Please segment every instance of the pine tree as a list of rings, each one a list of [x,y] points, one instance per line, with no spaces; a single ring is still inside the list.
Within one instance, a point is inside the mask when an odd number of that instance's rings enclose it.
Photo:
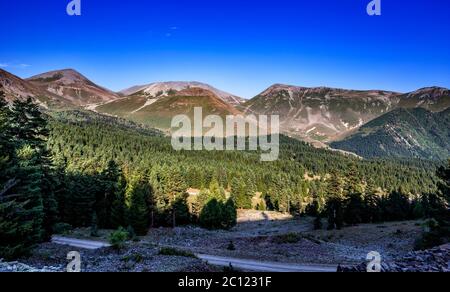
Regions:
[[[203,228],[210,229],[222,229],[223,227],[223,213],[222,215],[223,210],[220,201],[219,203],[216,199],[212,199],[212,200],[208,202],[202,210],[199,219],[199,223]]]
[[[314,230],[318,230],[322,229],[323,225],[322,224],[322,219],[320,210],[319,203],[317,199],[314,199],[313,203],[311,207],[312,210],[311,211],[312,215],[315,217],[314,222]]]
[[[96,204],[96,211],[99,215],[100,226],[104,228],[110,228],[115,229],[124,224],[124,208],[125,204],[124,199],[125,187],[122,171],[114,160],[110,160],[108,163],[107,168],[102,172],[101,177],[103,192],[99,192]]]
[[[11,117],[10,122],[13,135],[12,139],[17,146],[16,154],[19,167],[17,173],[20,184],[17,190],[19,202],[27,202],[27,208],[26,213],[32,220],[32,226],[33,234],[27,239],[31,242],[37,242],[48,238],[53,219],[50,213],[54,213],[55,203],[49,178],[51,165],[46,148],[46,140],[48,136],[47,122],[36,104],[33,103],[31,99],[24,101],[15,100],[11,110]],[[44,195],[44,191],[49,192]]]
[[[10,111],[7,104],[3,98],[3,93],[0,91],[0,258],[12,259],[26,252],[32,243],[25,240],[29,237],[31,222],[26,216],[26,202],[18,203],[18,196],[15,192],[16,187],[20,182],[16,176],[16,169],[14,155],[15,146],[11,140],[10,117]]]
[[[384,211],[383,218],[388,221],[398,221],[410,219],[411,205],[408,197],[400,188],[399,190],[391,192],[386,199],[384,206]]]
[[[210,195],[209,196],[209,200],[213,198],[220,202],[224,202],[226,200],[226,196],[225,191],[219,184],[219,182],[215,179],[213,179],[210,184],[209,191]]]
[[[65,207],[59,212],[61,213],[65,223],[69,223],[74,227],[85,227],[90,226],[93,212],[95,211],[95,205],[97,194],[102,191],[99,188],[100,182],[97,177],[93,176],[77,174],[67,174],[66,179],[66,187],[63,198],[58,201],[63,202],[60,208]]]
[[[95,211],[92,216],[92,218],[90,234],[93,237],[98,237],[98,221],[97,214]]]
[[[115,229],[119,228],[121,226],[125,226],[125,221],[126,223],[125,216],[126,205],[125,198],[125,191],[127,186],[125,177],[121,174],[117,182],[117,187],[115,191],[114,196],[111,207],[111,214],[110,223],[112,228]]]
[[[438,170],[437,174],[440,179],[440,181],[438,185],[438,187],[440,194],[444,199],[446,201],[447,207],[450,205],[450,161],[449,159],[447,167],[442,167]]]
[[[380,218],[380,199],[377,193],[377,188],[375,187],[373,179],[368,179],[367,184],[365,191],[364,202],[364,214],[363,219],[365,223],[372,223],[379,222]]]
[[[348,195],[347,194],[347,198],[345,202],[344,220],[347,224],[351,225],[355,225],[361,223],[362,223],[365,209],[364,201],[361,193],[353,193]]]
[[[236,205],[237,209],[251,209],[252,207],[252,199],[254,195],[253,191],[252,184],[248,184],[244,183],[241,179],[235,178],[233,178],[231,185],[231,196]]]
[[[328,199],[326,208],[328,215],[328,229],[331,230],[336,229],[334,228],[341,229],[343,226],[343,210],[342,206],[343,196],[342,183],[341,179],[338,175],[334,173],[331,177],[328,188],[328,193],[327,195]]]
[[[15,116],[19,113],[26,110],[21,107],[15,106],[11,112],[3,98],[3,94],[0,92],[0,257],[4,257],[10,259],[27,252],[30,247],[44,238],[43,224],[43,206],[40,190],[41,174],[36,153],[36,147],[33,149],[30,145],[34,136],[28,137],[28,140],[18,139],[15,131],[17,130]],[[34,125],[29,131],[33,131],[38,126]],[[27,123],[33,116],[27,117]]]
[[[189,208],[186,200],[187,199],[179,197],[173,204],[173,209],[175,213],[175,218],[177,226],[178,225],[185,225],[189,223],[190,221],[190,217]]]
[[[355,163],[353,162],[350,166],[349,171],[346,176],[346,182],[343,195],[345,200],[344,205],[345,210],[344,213],[344,221],[348,224],[353,225],[361,223],[364,211],[364,206],[362,190],[361,184],[361,180]]]
[[[223,211],[224,217],[224,228],[226,229],[230,229],[235,226],[236,226],[237,222],[237,214],[236,207],[233,200],[231,198],[229,199],[228,199],[224,206],[224,213]]]
[[[129,207],[127,213],[128,224],[132,226],[137,235],[146,235],[148,231],[149,225],[150,212],[149,205],[149,200],[151,196],[151,188],[145,180],[141,178],[134,178],[132,182],[128,186],[126,197],[129,198]]]
[[[439,226],[436,231],[443,242],[448,242],[450,239],[450,159],[446,167],[442,167],[438,170],[437,174],[440,180],[438,185],[439,193],[436,200],[434,211],[432,215],[437,221]]]

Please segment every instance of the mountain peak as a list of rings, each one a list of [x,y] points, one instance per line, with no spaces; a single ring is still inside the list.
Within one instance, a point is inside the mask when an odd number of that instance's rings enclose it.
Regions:
[[[412,92],[408,94],[408,97],[417,97],[423,99],[430,98],[435,99],[444,96],[449,96],[450,94],[450,90],[446,88],[435,86],[431,86],[433,87],[425,87]]]
[[[183,90],[188,89],[193,87],[200,88],[207,90],[213,93],[223,100],[231,104],[236,105],[240,104],[244,101],[242,98],[218,89],[210,85],[203,83],[195,81],[169,81],[167,82],[161,82],[151,83],[146,85],[136,86],[126,89],[120,92],[121,94],[126,95],[133,95],[138,94],[143,95],[149,97],[163,97],[168,95],[174,91],[178,92]]]
[[[40,74],[27,79],[30,83],[52,93],[63,97],[75,105],[85,105],[99,103],[113,100],[119,98],[117,94],[94,83],[77,71],[73,69],[64,69],[60,70],[56,70]]]
[[[57,82],[66,85],[88,81],[88,79],[76,70],[72,69],[63,69],[61,70],[56,70],[36,75],[26,79],[33,82],[50,83]]]

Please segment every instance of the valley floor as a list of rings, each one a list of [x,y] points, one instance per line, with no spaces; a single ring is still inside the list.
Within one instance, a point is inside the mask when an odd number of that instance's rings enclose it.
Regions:
[[[288,215],[270,212],[239,211],[239,224],[231,231],[212,231],[190,226],[174,228],[163,228],[153,229],[137,243],[131,243],[123,250],[118,252],[108,248],[96,250],[79,250],[82,257],[84,271],[221,271],[222,269],[207,265],[198,258],[174,255],[170,256],[158,254],[161,247],[169,247],[197,254],[263,262],[305,265],[321,265],[330,266],[359,264],[364,261],[369,252],[375,251],[381,254],[383,260],[390,260],[407,255],[413,248],[414,242],[422,231],[421,222],[413,221],[376,224],[366,224],[332,231],[322,230],[312,231],[313,218],[293,218]],[[78,249],[73,247],[63,246],[53,243],[48,243],[37,246],[31,257],[19,261],[39,269],[50,267],[60,270],[65,270],[67,252]],[[101,230],[100,237],[94,238],[89,237],[89,229],[77,229],[66,237],[105,241],[111,231]]]
[[[301,218],[297,219],[287,217],[274,219],[268,214],[264,220],[245,222],[244,218],[250,214],[240,213],[240,223],[231,231],[210,231],[194,227],[184,227],[173,229],[160,228],[152,230],[143,240],[159,245],[176,247],[198,253],[229,257],[302,264],[319,264],[332,265],[360,263],[366,259],[368,253],[375,251],[381,254],[384,259],[389,260],[403,256],[413,250],[415,240],[420,236],[422,229],[420,222],[414,221],[385,223],[381,224],[366,224],[332,231],[322,230],[313,231],[313,218]],[[230,245],[234,246],[234,250],[230,250]]]

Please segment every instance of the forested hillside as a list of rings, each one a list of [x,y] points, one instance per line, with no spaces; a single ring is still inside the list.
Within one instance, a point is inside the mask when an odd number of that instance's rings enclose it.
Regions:
[[[450,109],[440,112],[434,113],[422,108],[416,108],[412,109],[398,109],[388,113],[370,122],[363,126],[353,135],[342,141],[332,143],[330,146],[352,152],[367,158],[382,157],[425,158],[432,160],[446,160],[450,155]]]

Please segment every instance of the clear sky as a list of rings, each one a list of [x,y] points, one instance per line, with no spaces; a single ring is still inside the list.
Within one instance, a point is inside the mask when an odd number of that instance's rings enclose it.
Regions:
[[[71,0],[0,0],[0,67],[21,77],[26,77],[53,69],[74,68],[102,86],[118,90],[134,85],[160,81],[201,81],[246,98],[252,97],[274,83],[284,83],[303,86],[327,86],[357,89],[385,89],[405,92],[432,85],[450,87],[450,0],[382,0],[382,17],[368,17],[366,7],[370,0],[183,0],[114,0],[82,0],[82,16],[72,18],[66,14],[66,6]]]

